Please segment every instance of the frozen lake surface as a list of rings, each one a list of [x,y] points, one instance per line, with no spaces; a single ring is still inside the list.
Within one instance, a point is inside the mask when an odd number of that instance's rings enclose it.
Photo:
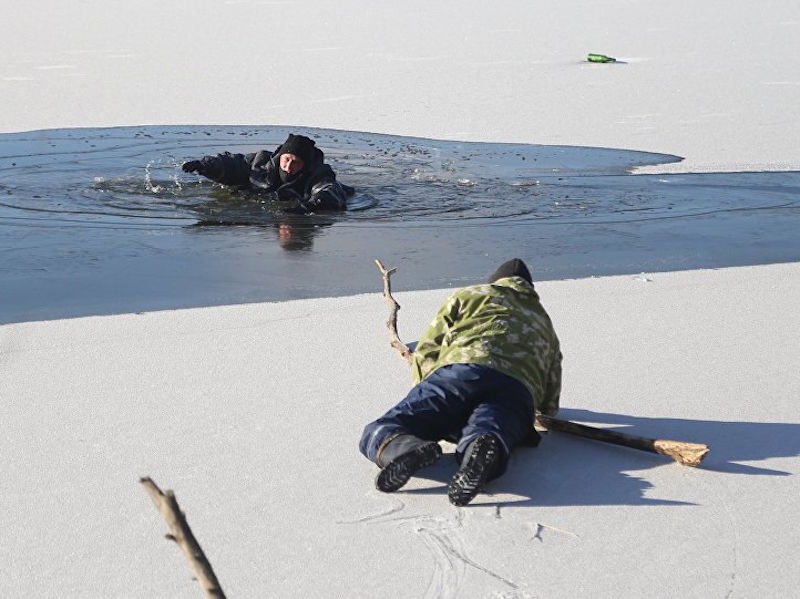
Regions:
[[[295,127],[192,126],[153,126],[100,129],[66,129],[0,135],[0,323],[173,308],[342,295],[381,290],[374,257],[400,269],[393,281],[397,291],[461,286],[484,278],[500,262],[515,255],[527,259],[539,280],[758,264],[800,260],[800,172],[630,175],[631,168],[678,161],[676,156],[601,148],[457,142]],[[223,151],[244,152],[274,148],[291,132],[313,136],[342,181],[358,188],[347,213],[300,216],[284,213],[281,206],[250,194],[232,191],[180,170],[182,161]]]

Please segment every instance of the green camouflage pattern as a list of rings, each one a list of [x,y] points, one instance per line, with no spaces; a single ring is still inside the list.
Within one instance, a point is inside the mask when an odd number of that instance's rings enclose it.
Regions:
[[[514,276],[501,279],[491,284],[474,285],[457,291],[447,299],[421,337],[413,354],[412,374],[417,384],[437,369],[448,364],[469,363],[485,365],[521,381],[530,390],[537,412],[553,416],[559,408],[562,356],[558,339],[548,315],[543,307],[533,286],[521,277]]]

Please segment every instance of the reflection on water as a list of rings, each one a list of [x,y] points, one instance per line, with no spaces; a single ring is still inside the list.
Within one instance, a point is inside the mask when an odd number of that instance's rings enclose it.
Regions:
[[[741,173],[654,176],[628,174],[636,166],[676,161],[675,156],[599,148],[453,142],[351,132],[278,127],[130,127],[126,128],[62,130],[0,135],[0,290],[6,290],[0,306],[0,321],[142,309],[347,294],[374,290],[373,257],[407,264],[405,288],[445,287],[479,279],[505,258],[519,255],[534,263],[539,279],[743,264],[800,259],[797,237],[800,173]],[[293,215],[255,193],[227,189],[179,168],[185,160],[227,150],[244,153],[277,146],[291,131],[314,137],[341,181],[358,189],[345,213]]]
[[[189,226],[196,227],[236,227],[251,226],[271,227],[275,229],[278,243],[284,250],[307,250],[312,248],[314,236],[322,230],[320,229],[333,225],[332,221],[327,222],[313,215],[296,215],[292,214],[282,215],[278,213],[268,220],[258,221],[243,218],[236,220],[223,217],[210,217],[199,220]]]

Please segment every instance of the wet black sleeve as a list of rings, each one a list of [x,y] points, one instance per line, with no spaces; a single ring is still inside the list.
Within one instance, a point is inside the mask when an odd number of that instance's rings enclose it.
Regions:
[[[316,183],[312,188],[310,198],[303,203],[309,211],[341,211],[346,209],[346,201],[347,195],[342,185],[333,179]]]
[[[245,155],[240,153],[232,154],[229,151],[215,156],[206,156],[201,160],[202,168],[199,173],[214,181],[225,185],[238,186],[248,186],[251,166],[254,154]]]
[[[330,165],[322,164],[310,175],[301,205],[306,212],[325,211],[340,211],[345,210],[347,197],[352,194],[352,188],[348,188],[336,181],[336,176]]]

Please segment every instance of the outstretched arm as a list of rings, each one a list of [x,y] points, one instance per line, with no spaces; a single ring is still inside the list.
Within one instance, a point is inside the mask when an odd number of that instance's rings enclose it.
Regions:
[[[250,170],[254,154],[232,154],[228,151],[214,156],[205,156],[199,160],[189,161],[183,164],[182,169],[186,172],[195,172],[221,184],[235,186],[247,186],[249,182]]]

